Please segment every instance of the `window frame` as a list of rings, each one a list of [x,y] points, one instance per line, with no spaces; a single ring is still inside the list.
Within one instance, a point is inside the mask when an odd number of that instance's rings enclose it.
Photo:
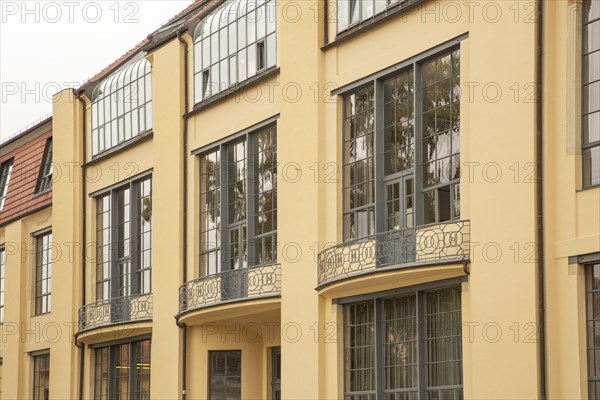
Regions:
[[[256,160],[258,154],[255,142],[257,136],[270,130],[273,150],[276,159],[277,155],[277,116],[268,119],[221,141],[192,152],[192,154],[200,157],[200,194],[199,198],[200,203],[206,190],[203,186],[203,158],[211,154],[217,154],[219,187],[220,194],[218,205],[219,215],[218,230],[220,234],[218,244],[205,250],[203,244],[204,239],[203,235],[207,232],[203,226],[201,205],[199,202],[199,276],[203,277],[237,269],[260,265],[269,265],[277,263],[277,250],[276,243],[272,244],[272,261],[257,263],[256,241],[270,236],[276,240],[277,234],[277,227],[265,232],[257,233],[256,217],[260,214],[256,209],[258,203],[257,198],[260,193],[255,186],[258,179],[258,164]],[[230,146],[245,142],[245,167],[246,171],[245,184],[245,219],[231,222],[229,218],[230,197],[229,190],[231,185],[229,152]],[[230,233],[239,229],[245,229],[246,257],[244,261],[241,251],[239,264],[242,268],[230,268],[231,244],[229,237]],[[214,271],[210,265],[203,263],[203,257],[217,251],[218,257]],[[275,196],[273,207],[269,212],[274,212],[276,225],[277,205],[276,199],[277,185],[271,189]],[[275,175],[277,162],[275,158]]]
[[[335,0],[336,24],[335,32],[337,37],[344,33],[354,30],[359,26],[372,20],[379,16],[392,13],[398,8],[402,9],[412,2],[410,0]],[[347,3],[347,8],[345,11],[346,20],[343,28],[340,30],[340,3]],[[371,2],[373,12],[371,16],[363,17],[364,6],[362,4],[368,1]],[[358,14],[356,21],[352,23],[351,4],[355,2]],[[384,3],[383,7],[377,11],[377,2]]]
[[[34,294],[34,315],[37,316],[50,313],[52,308],[52,292],[51,288],[52,282],[52,272],[53,256],[52,251],[53,245],[51,228],[46,230],[33,234],[35,245]],[[44,261],[44,253],[45,251],[47,259]],[[43,289],[45,282],[46,290]]]
[[[229,375],[226,373],[230,370],[226,366],[228,357],[233,355],[237,356],[239,360],[240,372],[239,376],[240,384],[240,390],[239,399],[241,400],[242,398],[242,350],[208,350],[208,361],[208,399],[212,399],[212,393],[213,365],[213,356],[225,356],[225,368],[225,375],[222,377],[227,381],[230,377],[236,378],[237,376],[233,375]]]
[[[146,173],[139,177],[112,187],[93,196],[96,203],[96,238],[97,250],[95,284],[96,301],[107,301],[119,298],[152,293],[152,185],[153,181],[151,173]],[[149,230],[143,232],[139,219],[143,217],[139,202],[149,197]],[[120,269],[123,263],[128,263],[126,279],[128,283],[123,288],[120,279],[122,275]],[[128,207],[129,219],[119,224],[119,208]],[[150,264],[140,269],[143,252],[148,252]],[[119,232],[119,225],[129,224],[126,236],[120,239]],[[147,232],[149,236],[149,248],[140,245],[142,237]],[[129,251],[127,255],[119,258],[118,253],[120,243]],[[98,245],[100,235],[106,232],[108,236],[108,243],[102,242],[102,246]],[[119,207],[119,193],[128,193],[127,199],[123,196],[123,207]],[[107,226],[101,225],[101,217],[106,216],[108,222]],[[148,185],[148,195],[144,197],[142,192],[144,185]],[[106,199],[108,206],[107,211],[99,205]],[[144,275],[147,275],[147,292],[143,288]],[[108,261],[100,252],[108,253]],[[108,264],[108,274],[103,274]],[[102,270],[102,279],[98,279]],[[107,287],[109,293],[104,293]],[[101,294],[98,287],[102,288]]]
[[[600,391],[600,368],[597,375],[591,375],[590,367],[591,361],[590,353],[595,350],[600,354],[600,346],[590,347],[590,330],[589,325],[594,326],[596,322],[600,322],[600,318],[593,318],[593,305],[592,307],[592,311],[590,311],[589,297],[594,298],[594,294],[600,295],[600,288],[596,289],[590,288],[589,279],[594,279],[594,269],[597,267],[600,271],[600,260],[596,261],[592,261],[583,265],[584,271],[585,283],[584,287],[585,305],[586,349],[586,378],[589,400],[597,400],[597,398],[592,396],[593,391],[591,390],[593,383],[598,387],[598,391]],[[590,318],[590,312],[592,312],[592,318]],[[600,278],[600,272],[597,277]]]
[[[6,262],[6,253],[4,244],[0,244],[0,325],[4,323],[5,301],[5,284]]]
[[[450,203],[454,197],[454,188],[460,186],[460,179],[451,179],[446,182],[439,182],[435,185],[424,187],[423,174],[425,162],[430,160],[423,157],[423,117],[422,104],[423,98],[422,73],[423,65],[429,61],[452,54],[456,51],[460,52],[460,42],[469,36],[463,35],[458,37],[402,62],[371,75],[332,91],[332,95],[339,95],[343,104],[342,109],[342,157],[344,169],[347,163],[345,146],[346,142],[345,122],[347,117],[346,102],[348,97],[367,88],[372,87],[374,102],[374,131],[373,136],[374,180],[374,206],[375,220],[374,234],[386,232],[386,187],[391,181],[411,175],[414,177],[413,185],[413,226],[427,226],[458,219],[461,214],[455,215],[450,205],[450,219],[441,219],[437,202],[435,209],[435,222],[425,222],[424,199],[426,193],[437,193],[438,189],[450,187]],[[384,148],[385,141],[384,110],[385,103],[384,98],[384,84],[386,80],[393,78],[412,69],[413,79],[413,130],[414,158],[412,168],[386,175]],[[354,210],[345,208],[348,200],[346,198],[347,178],[345,170],[342,173],[342,216]],[[370,236],[350,236],[350,228],[346,226],[346,218],[342,220],[342,233],[343,241],[360,240]],[[452,153],[448,158],[455,158]],[[460,158],[460,150],[456,155]]]
[[[32,383],[33,389],[32,400],[45,400],[49,399],[50,369],[50,350],[45,351],[37,352],[31,355],[33,362],[33,378]],[[45,373],[46,377],[45,381],[46,385],[42,386],[41,379],[43,373]],[[45,390],[43,398],[39,398],[39,389],[43,389]],[[46,369],[41,369],[42,366]]]
[[[41,165],[39,170],[35,193],[37,195],[43,194],[51,191],[52,187],[53,161],[52,136],[46,140],[44,152]]]
[[[589,82],[585,83],[586,78],[585,73],[585,57],[594,54],[600,53],[600,47],[589,52],[585,49],[586,41],[586,26],[591,25],[595,23],[600,24],[600,16],[594,19],[587,21],[585,10],[586,3],[590,3],[598,0],[583,0],[581,5],[582,9],[581,22],[581,106],[580,114],[581,128],[581,147],[582,189],[594,188],[600,186],[600,133],[597,140],[590,142],[587,141],[585,135],[585,121],[587,116],[597,114],[600,127],[600,109],[592,112],[583,109],[586,102],[585,95],[585,86],[590,87],[595,84],[600,86],[600,76],[594,77]],[[593,183],[592,179],[594,166],[598,169],[598,181]],[[596,163],[591,163],[594,150],[597,152]],[[589,151],[590,163],[586,165],[586,155]]]
[[[14,157],[0,163],[0,211],[4,209],[5,202],[8,196],[8,192],[11,176],[13,171],[14,163]]]
[[[385,327],[383,301],[391,300],[415,295],[415,325],[416,357],[415,366],[417,370],[416,385],[417,398],[427,398],[427,390],[442,388],[464,391],[464,378],[462,338],[462,295],[463,289],[461,284],[467,280],[464,276],[449,279],[374,293],[359,295],[338,299],[334,299],[333,303],[341,306],[341,319],[343,327],[342,340],[342,346],[344,354],[348,348],[347,331],[348,327],[345,314],[347,306],[369,303],[373,304],[373,350],[375,354],[373,363],[374,377],[374,389],[369,391],[347,392],[347,367],[345,353],[342,359],[342,369],[343,373],[342,394],[344,399],[351,399],[355,396],[373,396],[373,398],[385,398],[386,392],[384,381],[385,365],[384,351],[385,341],[384,333]],[[447,289],[457,289],[459,297],[460,329],[458,334],[461,359],[456,361],[460,361],[460,373],[462,383],[458,385],[432,386],[427,385],[426,367],[428,363],[426,344],[428,330],[425,330],[426,322],[426,294],[434,292],[442,291]],[[401,391],[410,392],[409,388]]]

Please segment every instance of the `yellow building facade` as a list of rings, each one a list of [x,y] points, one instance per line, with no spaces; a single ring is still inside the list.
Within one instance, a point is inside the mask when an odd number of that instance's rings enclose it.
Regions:
[[[3,146],[0,161],[7,172],[12,151],[51,126],[52,204],[0,223],[2,273],[1,399],[204,399],[575,399],[600,397],[599,311],[600,271],[600,54],[600,3],[596,0],[489,2],[328,0],[324,1],[197,1],[79,89],[56,94],[51,120]],[[13,181],[5,178],[0,186],[10,205]],[[53,306],[41,313],[36,307],[45,297]],[[37,190],[48,174],[41,161]],[[49,231],[51,240],[25,249]],[[51,286],[32,287],[51,277]]]

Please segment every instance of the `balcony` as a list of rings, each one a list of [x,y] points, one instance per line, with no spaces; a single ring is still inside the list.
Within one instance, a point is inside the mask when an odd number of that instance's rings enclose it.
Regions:
[[[470,221],[451,221],[438,224],[385,232],[366,237],[345,242],[326,249],[318,254],[318,289],[338,281],[368,274],[406,268],[463,262],[468,261],[470,257]]]
[[[260,299],[279,296],[281,292],[281,268],[279,264],[270,264],[225,271],[215,274],[198,278],[187,282],[180,287],[179,294],[179,314],[219,304],[225,304],[240,301],[255,299]]]
[[[133,295],[97,301],[86,305],[80,308],[78,325],[79,329],[79,333],[100,327],[104,327],[127,322],[147,321],[152,319],[153,313],[152,293],[148,294]]]

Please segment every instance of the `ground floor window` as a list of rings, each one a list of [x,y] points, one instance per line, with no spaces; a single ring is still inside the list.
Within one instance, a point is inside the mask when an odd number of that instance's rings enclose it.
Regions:
[[[241,400],[241,351],[211,351],[209,354],[209,400]]]
[[[95,349],[95,391],[94,396],[95,400],[108,399],[135,399],[143,400],[150,399],[150,382],[151,350],[150,339],[124,343]]]
[[[585,266],[586,286],[586,305],[587,339],[588,361],[588,398],[591,400],[600,399],[600,263]]]
[[[49,400],[49,373],[50,357],[49,353],[33,356],[34,367],[33,386],[33,400]]]
[[[372,399],[401,400],[424,399],[436,400],[449,399],[462,399],[461,295],[460,285],[430,290],[418,290],[401,294],[375,296],[370,299],[346,303],[343,307],[344,329],[344,397],[348,400],[368,400]]]

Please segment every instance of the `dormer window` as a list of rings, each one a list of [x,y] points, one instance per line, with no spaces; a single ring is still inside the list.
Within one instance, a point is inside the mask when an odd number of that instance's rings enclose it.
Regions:
[[[52,138],[49,138],[46,143],[44,154],[38,177],[38,182],[36,190],[36,194],[46,192],[50,190],[52,186]]]
[[[118,71],[100,83],[96,88],[92,96],[92,156],[95,156],[152,129],[152,93],[151,64],[145,58]]]
[[[194,34],[194,57],[195,101],[197,103],[225,90],[235,84],[240,83],[275,65],[276,61],[276,33],[275,0],[230,0],[202,20],[198,25]]]

